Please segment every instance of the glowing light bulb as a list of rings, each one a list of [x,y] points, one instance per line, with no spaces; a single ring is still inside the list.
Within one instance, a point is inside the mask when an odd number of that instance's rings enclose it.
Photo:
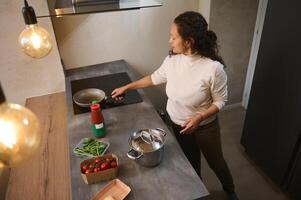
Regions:
[[[34,58],[40,58],[44,57],[48,55],[52,48],[52,46],[51,39],[49,34],[44,28],[40,27],[36,24],[31,24],[26,26],[26,27],[21,33],[19,37],[19,42],[21,46],[21,47],[26,54]]]
[[[5,102],[0,104],[0,165],[6,165],[4,166],[14,167],[25,160],[29,159],[39,148],[41,138],[39,124],[37,117],[28,109],[22,106],[15,104]]]
[[[6,146],[11,149],[13,148],[16,143],[16,130],[12,122],[3,120],[4,119],[0,119],[0,126],[2,130],[1,132],[5,133],[3,134],[0,134],[0,143],[4,144]],[[8,134],[4,134],[6,133],[10,133]]]
[[[26,27],[21,33],[19,37],[19,42],[21,46],[21,47],[26,54],[34,58],[41,58],[48,55],[52,48],[52,45],[50,36],[48,32],[43,28],[38,26],[37,24],[37,20],[34,9],[30,6],[29,6],[27,1],[25,0],[24,1],[24,6],[22,9],[24,20]]]

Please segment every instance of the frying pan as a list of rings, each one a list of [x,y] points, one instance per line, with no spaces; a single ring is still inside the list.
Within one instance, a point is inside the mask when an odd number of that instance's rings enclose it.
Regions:
[[[104,103],[104,102],[112,104],[116,103],[121,104],[123,103],[122,100],[121,100],[117,102],[110,97],[112,96],[107,97],[104,91],[100,89],[94,88],[87,88],[89,89],[84,89],[77,92],[73,95],[73,100],[78,106],[83,107],[90,107],[90,106],[92,103],[92,101],[95,101],[95,103]],[[110,99],[107,99],[108,98]]]

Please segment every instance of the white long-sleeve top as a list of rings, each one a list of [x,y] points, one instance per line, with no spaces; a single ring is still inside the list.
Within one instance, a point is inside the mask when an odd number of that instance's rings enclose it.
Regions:
[[[156,71],[151,74],[151,79],[154,85],[166,83],[166,92],[168,97],[167,106],[167,111],[172,121],[181,126],[188,118],[193,116],[200,112],[201,113],[207,109],[213,104],[217,106],[220,111],[227,100],[227,75],[223,69],[224,67],[220,62],[211,60],[211,59],[202,57],[199,55],[188,56],[181,54],[170,56],[172,57],[167,56],[160,67]],[[201,122],[200,125],[206,124],[212,121],[217,117],[214,115]]]

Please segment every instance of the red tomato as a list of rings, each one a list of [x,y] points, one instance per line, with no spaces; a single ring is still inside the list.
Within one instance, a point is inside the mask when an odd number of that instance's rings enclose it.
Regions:
[[[113,168],[117,167],[117,162],[114,160],[110,162],[110,167]]]
[[[82,171],[85,172],[88,168],[88,166],[87,165],[83,165],[82,167]]]
[[[92,164],[90,164],[89,167],[89,169],[94,169],[94,165]]]
[[[100,158],[98,157],[96,158],[95,158],[94,162],[97,163],[101,162],[100,161]]]
[[[100,166],[100,170],[105,170],[109,168],[109,164],[106,162],[102,163]]]
[[[100,171],[100,168],[94,168],[94,172],[96,172]]]
[[[88,169],[85,171],[85,174],[91,173],[92,171]]]

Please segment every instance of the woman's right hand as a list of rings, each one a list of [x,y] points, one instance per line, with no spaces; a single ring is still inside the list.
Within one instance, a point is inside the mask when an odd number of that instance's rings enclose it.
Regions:
[[[128,90],[138,89],[143,88],[154,85],[151,79],[151,76],[149,75],[146,76],[136,81],[130,83],[121,87],[114,89],[112,93],[111,92],[111,97],[116,100],[119,101],[123,99],[124,93]]]
[[[119,101],[120,100],[122,100],[124,95],[123,95],[126,91],[127,90],[126,86],[124,86],[114,89],[112,93],[111,94],[112,98]]]

